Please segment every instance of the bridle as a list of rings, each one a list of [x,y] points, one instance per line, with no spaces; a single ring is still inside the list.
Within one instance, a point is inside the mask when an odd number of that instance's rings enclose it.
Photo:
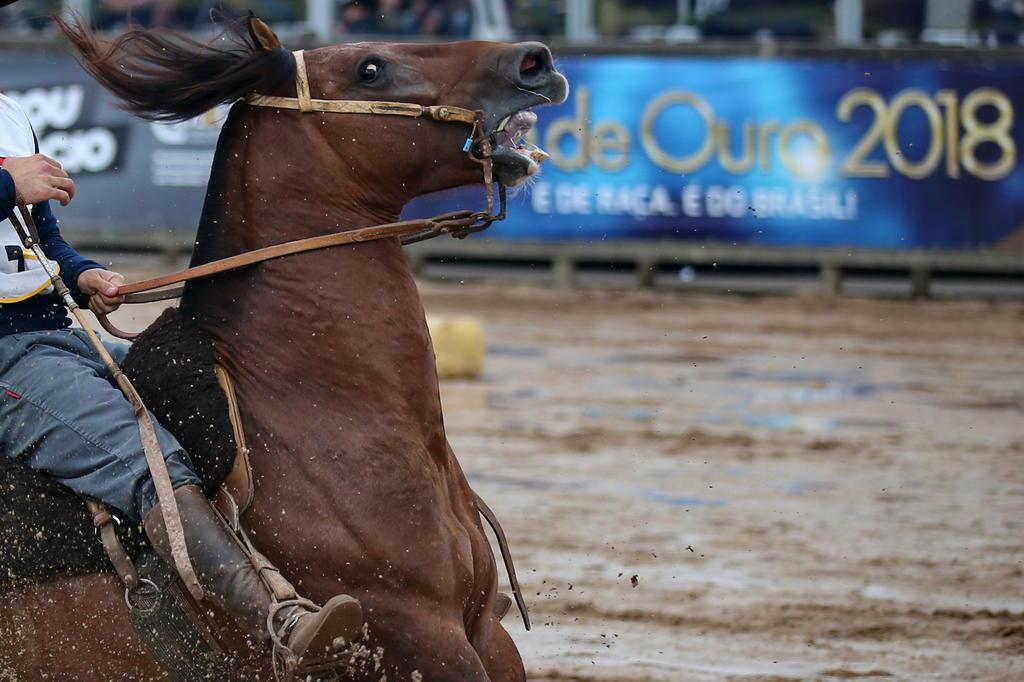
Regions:
[[[499,215],[493,215],[493,183],[492,148],[485,130],[484,111],[446,105],[427,106],[404,102],[315,99],[311,97],[303,50],[292,52],[295,60],[297,98],[249,94],[244,101],[252,106],[294,110],[304,113],[325,113],[383,115],[433,119],[437,121],[470,124],[472,129],[461,150],[468,154],[470,159],[482,165],[487,202],[486,212],[458,212],[473,216],[480,221],[486,220],[485,228],[493,221],[504,219],[504,194],[500,196],[501,206]]]
[[[293,52],[296,68],[296,97],[286,97],[250,94],[243,101],[250,106],[292,110],[302,113],[326,113],[403,116],[472,125],[472,129],[462,148],[472,161],[481,165],[486,196],[486,211],[458,210],[428,218],[394,222],[292,241],[258,249],[143,281],[122,285],[117,292],[125,297],[125,303],[141,303],[179,298],[184,286],[171,286],[289,255],[349,244],[397,237],[406,245],[447,234],[460,239],[487,228],[494,222],[503,220],[506,215],[506,191],[504,185],[498,185],[498,211],[494,213],[493,149],[485,129],[484,111],[446,105],[427,106],[400,102],[315,99],[311,97],[303,50]],[[139,335],[118,330],[104,315],[98,314],[98,319],[106,332],[123,339],[133,339]]]

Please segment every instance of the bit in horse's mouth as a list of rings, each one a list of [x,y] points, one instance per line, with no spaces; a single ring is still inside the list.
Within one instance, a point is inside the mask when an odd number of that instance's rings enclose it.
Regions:
[[[495,161],[511,167],[501,180],[506,184],[515,185],[540,172],[540,164],[549,158],[548,154],[538,147],[527,142],[524,138],[531,131],[537,120],[537,115],[530,110],[521,110],[505,117],[491,136],[491,140],[494,150]]]

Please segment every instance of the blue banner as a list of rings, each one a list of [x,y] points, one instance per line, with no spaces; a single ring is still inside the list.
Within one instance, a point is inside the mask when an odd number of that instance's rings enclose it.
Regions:
[[[510,199],[509,218],[484,233],[490,238],[530,240],[668,239],[758,245],[902,249],[921,248],[964,249],[997,248],[1012,240],[1024,244],[1024,173],[1016,151],[1024,142],[1018,115],[1024,105],[1024,64],[1006,61],[983,64],[976,53],[956,60],[903,61],[862,59],[645,56],[571,56],[558,61],[572,84],[566,103],[538,109],[539,122],[530,139],[552,154],[540,176]],[[161,230],[192,232],[198,219],[215,144],[226,107],[183,124],[148,124],[121,112],[67,54],[3,51],[3,92],[18,99],[34,123],[42,151],[61,160],[80,186],[73,208],[59,212],[69,230],[115,233]],[[482,190],[477,187],[422,198],[407,214],[432,214],[482,203]]]
[[[569,99],[562,105],[538,109],[539,121],[530,138],[552,155],[531,187],[511,198],[509,219],[490,228],[488,238],[544,240],[665,239],[752,244],[876,248],[932,248],[969,249],[997,247],[1024,224],[1024,174],[1016,152],[1024,141],[1016,113],[1024,104],[1024,65],[950,62],[871,62],[863,60],[597,56],[564,58],[558,63],[572,85]],[[432,214],[474,201],[473,189],[419,199],[408,214]]]

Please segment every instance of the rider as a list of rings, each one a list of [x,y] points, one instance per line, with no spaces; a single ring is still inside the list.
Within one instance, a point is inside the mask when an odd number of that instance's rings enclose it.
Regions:
[[[82,330],[68,329],[70,321],[34,254],[23,249],[9,217],[19,199],[30,206],[45,255],[59,268],[60,276],[78,302],[100,313],[110,313],[124,301],[117,293],[123,277],[76,253],[62,238],[48,202],[53,199],[66,206],[75,197],[75,185],[59,163],[41,153],[28,118],[14,100],[0,93],[0,262],[0,455],[18,460],[79,493],[101,501],[143,525],[156,551],[171,564],[169,542],[154,484],[150,476],[135,416]],[[187,454],[168,431],[157,425],[157,434],[167,465],[184,529],[187,547],[203,590],[255,640],[265,644],[271,641],[270,627],[297,659],[318,659],[342,638],[351,642],[363,627],[360,604],[350,596],[337,595],[320,608],[297,605],[279,608],[271,626],[267,617],[276,604],[263,571],[276,570],[261,557],[253,557],[219,518],[198,486],[200,481]],[[107,348],[118,362],[126,356],[128,345],[108,343]]]

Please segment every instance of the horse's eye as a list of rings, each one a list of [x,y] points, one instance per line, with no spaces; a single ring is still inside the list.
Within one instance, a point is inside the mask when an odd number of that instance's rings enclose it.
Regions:
[[[378,76],[383,65],[377,60],[369,60],[360,67],[359,75],[361,82],[366,83],[373,82]]]

